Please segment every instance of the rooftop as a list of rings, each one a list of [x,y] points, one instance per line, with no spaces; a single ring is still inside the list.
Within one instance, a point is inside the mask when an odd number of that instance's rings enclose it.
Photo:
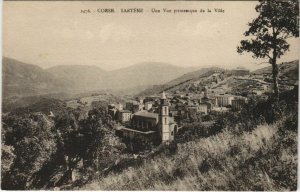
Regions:
[[[164,90],[162,93],[162,99],[166,99],[166,96]]]
[[[121,110],[118,112],[125,113],[131,113],[131,111],[127,110]]]
[[[235,95],[225,94],[221,95],[217,95],[214,97],[235,97]]]
[[[152,118],[158,119],[159,115],[156,113],[151,113],[147,111],[143,110],[144,111],[139,111],[135,113],[134,112],[134,116],[139,116],[143,117]]]
[[[124,130],[138,133],[144,134],[148,135],[146,134],[151,134],[156,132],[154,131],[145,131],[145,132],[133,129],[122,127],[121,127],[117,130]]]

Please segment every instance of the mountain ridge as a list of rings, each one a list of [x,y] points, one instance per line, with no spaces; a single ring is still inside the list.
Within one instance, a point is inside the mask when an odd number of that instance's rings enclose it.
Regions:
[[[140,93],[136,94],[137,98],[139,96],[155,95],[160,93],[163,91],[169,91],[173,92],[191,88],[192,87],[196,88],[194,84],[198,84],[198,88],[205,85],[199,86],[199,81],[205,80],[208,77],[212,75],[216,72],[224,72],[225,76],[230,76],[231,70],[224,69],[217,67],[212,67],[208,68],[204,68],[194,71],[185,74],[168,82],[164,84],[153,86],[140,92]],[[279,69],[279,80],[285,84],[294,84],[298,81],[299,71],[299,60],[293,60],[295,61],[284,62],[278,65]],[[250,74],[254,75],[267,73],[268,74],[272,74],[272,66],[268,66],[251,72]],[[238,84],[234,86],[233,85],[236,80],[232,79],[229,81],[234,81],[228,85],[235,87],[240,85]],[[269,75],[266,78],[266,80],[273,78]]]
[[[64,93],[73,94],[82,92],[102,90],[110,90],[116,92],[120,91],[123,95],[128,89],[130,94],[135,95],[147,95],[165,90],[176,90],[176,86],[180,86],[196,80],[215,71],[227,71],[218,67],[208,67],[204,68],[188,67],[183,67],[161,62],[145,62],[139,63],[123,68],[110,71],[106,71],[97,66],[91,65],[61,65],[52,67],[45,69],[33,64],[29,64],[7,57],[3,57],[3,98],[14,96],[31,96],[58,93]],[[293,79],[297,79],[299,69],[298,60],[295,61],[285,62],[285,65],[279,65],[280,71],[280,76],[286,76]],[[251,74],[267,72],[271,73],[271,66],[252,71]]]
[[[50,93],[54,90],[57,92],[64,90],[65,84],[56,79],[52,74],[48,73],[40,67],[32,64],[27,64],[23,62],[17,60],[4,57],[2,63],[3,97],[19,95],[27,96],[34,95]]]
[[[194,69],[181,67],[166,63],[158,62],[147,62],[139,63],[123,68],[111,71],[106,71],[97,66],[91,65],[60,65],[44,69],[34,64],[29,64],[7,57],[3,57],[3,67],[4,97],[15,96],[29,96],[60,92],[76,92],[76,93],[94,90],[118,90],[131,89],[131,92],[138,92],[151,85],[156,84],[162,84]],[[33,76],[37,78],[29,78]],[[40,85],[42,82],[43,86]]]

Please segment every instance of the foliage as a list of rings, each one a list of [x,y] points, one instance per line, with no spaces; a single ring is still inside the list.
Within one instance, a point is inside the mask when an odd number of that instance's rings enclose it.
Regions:
[[[290,0],[286,1],[278,0],[271,1],[267,0],[259,0],[260,4],[255,7],[256,11],[260,14],[252,22],[248,24],[250,28],[243,34],[247,37],[250,36],[251,38],[246,40],[242,40],[240,45],[237,49],[238,53],[247,52],[252,52],[254,58],[268,58],[271,65],[272,63],[272,70],[275,96],[278,98],[278,84],[277,80],[279,71],[278,72],[277,59],[280,58],[289,49],[289,45],[286,40],[287,38],[292,37],[299,37],[299,2]]]
[[[80,132],[80,129],[78,119],[76,118],[76,114],[72,113],[73,112],[69,112],[67,113],[56,117],[55,122],[55,126],[57,129],[58,134],[57,138],[59,146],[59,151],[65,159],[66,163],[66,166],[69,171],[72,171],[80,160],[81,160],[83,155],[85,152],[83,142],[83,136]]]
[[[269,124],[273,123],[287,115],[292,114],[298,113],[298,88],[296,85],[293,90],[284,92],[279,95],[279,101],[275,100],[271,97],[267,99],[252,98],[244,107],[238,116],[236,121],[243,125],[244,129],[250,131],[258,125],[263,123],[267,123]],[[235,119],[231,119],[232,121]]]
[[[122,140],[126,145],[129,153],[138,153],[146,150],[150,150],[155,146],[155,142],[151,141],[148,139],[144,139],[137,137],[132,138],[134,139],[124,138]]]
[[[115,136],[113,128],[113,123],[110,116],[104,108],[95,108],[88,113],[88,118],[81,121],[80,125],[82,128],[83,140],[85,141],[81,144],[84,144],[85,153],[82,157],[87,159],[91,166],[97,167],[97,171],[102,168],[102,169],[107,167],[110,161],[115,161],[117,156],[122,152],[125,148],[124,144]],[[100,163],[102,166],[99,167]]]
[[[298,99],[298,89],[296,86],[295,89],[287,92],[281,93],[279,103],[272,98],[264,100],[253,99],[245,109],[240,113],[225,113],[216,118],[215,124],[210,127],[205,127],[200,123],[190,123],[185,125],[177,134],[177,143],[172,147],[167,148],[163,147],[159,148],[157,153],[150,158],[144,159],[144,163],[128,168],[120,172],[110,173],[106,176],[98,180],[94,180],[82,189],[97,190],[200,190],[236,190],[240,191],[249,190],[296,190],[297,186],[297,157]],[[278,104],[277,108],[273,108],[275,103]]]
[[[6,145],[2,143],[2,147],[1,160],[1,169],[2,177],[5,177],[7,173],[8,175],[10,168],[11,170],[11,166],[16,156],[15,156],[14,152],[14,148],[11,146]]]
[[[82,189],[87,190],[166,190],[236,190],[240,191],[251,190],[296,190],[297,184],[297,132],[287,130],[283,127],[290,118],[279,120],[276,124],[270,125],[261,125],[252,130],[252,132],[247,132],[237,135],[229,129],[225,129],[216,135],[179,144],[176,152],[170,158],[170,154],[162,154],[152,159],[147,159],[145,163],[138,167],[126,169],[120,173],[112,173],[102,179],[89,183]]]
[[[2,120],[4,123],[3,130],[5,130],[5,140],[3,146],[7,145],[15,149],[13,153],[15,157],[13,162],[11,166],[8,174],[3,175],[2,182],[2,189],[22,189],[31,188],[31,180],[34,173],[40,169],[46,163],[51,160],[51,154],[55,153],[57,147],[55,142],[53,125],[54,125],[52,121],[49,121],[45,115],[41,113],[34,113],[30,114],[23,114],[25,115],[20,117],[14,116],[10,116]]]
[[[59,186],[70,182],[72,172],[76,169],[81,170],[80,174],[86,178],[90,177],[89,168],[103,170],[107,165],[104,163],[115,162],[125,147],[114,134],[113,125],[110,117],[107,113],[105,107],[90,110],[86,117],[82,118],[82,111],[73,109],[66,108],[65,105],[49,103],[46,101],[53,102],[45,99],[42,103],[36,103],[26,108],[22,108],[19,112],[15,111],[3,116],[2,137],[2,158],[4,165],[2,168],[2,189],[13,189],[17,190],[24,189],[38,189]],[[54,112],[54,116],[49,116],[49,108]],[[80,167],[80,162],[84,163],[84,167]],[[40,108],[42,112],[37,112]]]
[[[194,140],[197,138],[203,137],[207,137],[216,133],[219,131],[213,127],[204,126],[200,123],[194,122],[196,123],[193,123],[185,124],[182,128],[178,130],[178,132],[176,136],[176,140],[179,142],[185,142]]]
[[[196,111],[196,109],[189,109],[187,105],[183,105],[185,106],[181,106],[181,110],[177,119],[179,122],[180,123],[188,123],[197,122],[201,122],[202,118],[202,117],[201,113]]]
[[[90,110],[84,118],[80,118],[82,111],[64,108],[53,117],[40,112],[29,112],[13,113],[3,116],[2,137],[2,189],[48,189],[66,184],[70,184],[71,189],[76,185],[92,180],[100,181],[87,186],[90,190],[94,184],[97,189],[123,189],[196,190],[295,190],[297,179],[296,175],[297,159],[298,87],[288,92],[281,93],[279,102],[275,102],[272,98],[264,100],[253,99],[240,113],[213,114],[215,122],[212,126],[205,126],[200,122],[187,123],[177,134],[177,141],[160,148],[145,159],[141,157],[134,159],[123,153],[127,148],[114,133],[114,124],[104,106]],[[79,171],[80,177],[77,181],[69,182],[73,170]],[[150,147],[148,143],[140,141],[139,147]]]

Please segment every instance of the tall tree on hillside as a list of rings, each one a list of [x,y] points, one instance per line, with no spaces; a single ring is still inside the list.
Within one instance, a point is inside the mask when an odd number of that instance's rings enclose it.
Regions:
[[[289,50],[289,45],[286,40],[287,38],[299,36],[299,4],[298,0],[295,1],[291,0],[284,1],[282,0],[259,0],[259,5],[257,5],[255,9],[259,13],[258,17],[248,24],[249,28],[244,34],[248,39],[241,41],[237,49],[238,53],[247,52],[252,52],[254,58],[267,58],[272,66],[272,71],[274,90],[275,97],[277,100],[279,96],[278,85],[278,80],[277,80],[279,71],[277,63],[277,59],[281,57],[285,52]]]

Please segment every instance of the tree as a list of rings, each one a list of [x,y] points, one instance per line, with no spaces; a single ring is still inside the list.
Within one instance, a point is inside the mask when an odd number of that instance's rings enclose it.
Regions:
[[[2,117],[2,123],[1,142],[2,148],[1,159],[2,163],[1,172],[1,189],[12,190],[38,189],[59,186],[69,182],[74,171],[80,171],[81,176],[87,176],[86,169],[100,165],[114,164],[119,159],[121,154],[125,147],[114,133],[114,125],[105,107],[90,110],[86,116],[84,110],[66,109],[63,105],[56,110],[55,117],[49,117],[48,111],[40,112],[31,112],[40,110],[40,108],[35,108],[30,105],[27,110],[12,112]],[[103,171],[101,166],[98,170]],[[94,172],[90,175],[95,175]]]
[[[3,133],[2,150],[2,172],[1,185],[2,189],[11,190],[18,190],[33,189],[34,187],[32,184],[35,173],[41,170],[44,164],[51,161],[51,157],[56,151],[55,135],[54,124],[52,120],[42,113],[38,112],[39,113],[32,113],[24,114],[21,116],[10,115],[3,118],[3,125],[2,129]]]
[[[82,145],[83,141],[83,137],[81,133],[80,134],[80,129],[78,119],[78,114],[72,111],[68,111],[67,113],[60,115],[62,116],[57,116],[55,120],[55,127],[58,133],[58,146],[59,150],[58,151],[63,157],[65,161],[65,165],[67,170],[67,174],[71,177],[71,174],[73,170],[81,159],[85,151],[85,147]]]
[[[14,161],[16,156],[13,152],[14,152],[14,150],[13,146],[5,145],[3,142],[1,146],[2,147],[1,156],[1,171],[2,177],[7,174],[9,174],[9,172]]]
[[[98,167],[104,164],[119,156],[117,154],[123,150],[122,144],[114,134],[113,123],[110,116],[107,112],[106,107],[96,108],[89,111],[87,117],[80,120],[78,119],[79,115],[78,111],[72,110],[65,114],[56,118],[56,128],[59,132],[59,151],[64,158],[67,178],[70,179],[73,171],[78,167],[80,161],[84,162],[82,168],[94,168],[98,171],[102,171],[103,167]]]
[[[242,40],[240,45],[237,49],[238,53],[247,52],[252,52],[254,58],[267,58],[272,66],[272,74],[275,98],[278,100],[279,95],[278,86],[278,74],[279,72],[277,63],[277,59],[281,57],[285,52],[289,50],[289,45],[286,40],[287,38],[299,36],[299,5],[298,1],[293,1],[291,0],[287,1],[271,0],[273,1],[265,0],[259,0],[260,4],[255,7],[256,11],[260,14],[252,22],[248,24],[250,28],[243,34],[251,39]]]

